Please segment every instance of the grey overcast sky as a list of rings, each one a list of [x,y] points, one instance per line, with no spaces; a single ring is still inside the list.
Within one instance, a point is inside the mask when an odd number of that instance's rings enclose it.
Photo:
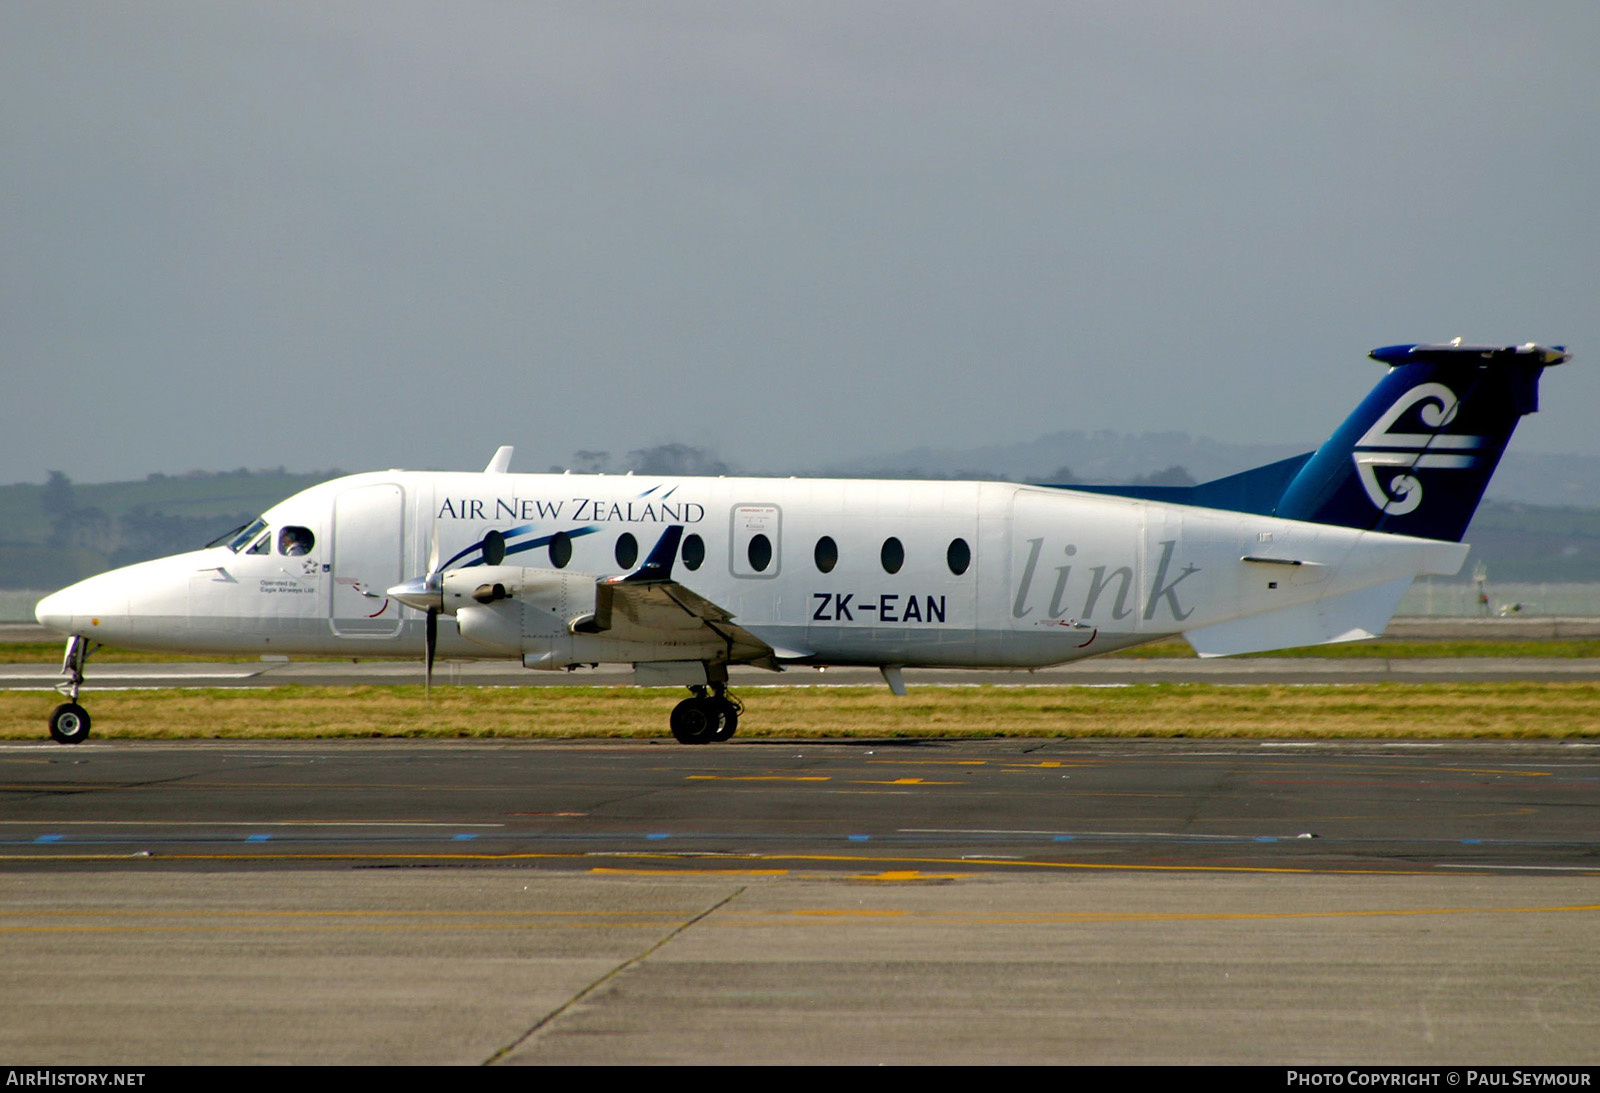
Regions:
[[[1519,448],[1600,456],[1600,76],[1600,3],[1167,2],[420,3],[0,0],[0,481],[37,481],[55,467],[84,482],[233,466],[479,468],[502,442],[518,445],[515,469],[540,470],[582,448],[624,451],[670,440],[705,446],[742,468],[782,471],[919,445],[970,446],[1072,429],[1179,430],[1231,441],[1318,443],[1378,376],[1365,352],[1384,343],[1450,339],[1567,343],[1578,359],[1546,376],[1544,412],[1524,425]]]

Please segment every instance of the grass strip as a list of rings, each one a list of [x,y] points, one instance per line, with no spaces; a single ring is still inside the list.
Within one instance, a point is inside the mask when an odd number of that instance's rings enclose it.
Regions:
[[[748,707],[738,729],[741,737],[819,738],[1014,737],[1305,738],[1600,738],[1600,682],[1461,683],[1457,684],[1260,685],[1142,684],[1123,687],[1039,686],[914,687],[906,699],[872,687],[771,687],[743,691]],[[677,690],[579,687],[476,688],[437,685],[429,702],[417,686],[333,688],[297,686],[267,689],[203,689],[89,692],[85,697],[99,739],[474,738],[665,738],[668,713],[680,696]],[[39,739],[57,696],[38,692],[0,692],[0,739]]]

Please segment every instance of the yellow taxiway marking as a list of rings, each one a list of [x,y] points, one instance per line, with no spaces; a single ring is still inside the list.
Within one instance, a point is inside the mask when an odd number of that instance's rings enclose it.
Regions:
[[[893,780],[853,780],[850,784],[901,785],[963,785],[965,782],[931,781],[927,781],[921,778],[901,778]]]
[[[849,879],[885,882],[897,882],[935,880],[955,880],[973,876],[973,874],[949,873],[942,874],[924,873],[918,870],[893,870],[875,874],[858,874]]]
[[[1511,775],[1529,777],[1546,777],[1554,775],[1552,771],[1530,771],[1442,767],[1435,769],[1445,772],[1492,775]]]

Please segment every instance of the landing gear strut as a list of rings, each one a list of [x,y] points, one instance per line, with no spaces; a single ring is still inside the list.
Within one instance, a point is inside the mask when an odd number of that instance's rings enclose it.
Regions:
[[[84,665],[90,653],[99,647],[78,634],[68,638],[62,669],[63,679],[55,688],[70,700],[55,707],[49,718],[49,731],[52,738],[61,743],[68,744],[80,743],[89,736],[91,724],[90,715],[77,701],[84,678]]]
[[[673,736],[682,744],[700,744],[726,741],[734,735],[743,704],[727,693],[727,683],[713,683],[708,686],[690,686],[691,697],[680,702],[672,711],[670,723]]]

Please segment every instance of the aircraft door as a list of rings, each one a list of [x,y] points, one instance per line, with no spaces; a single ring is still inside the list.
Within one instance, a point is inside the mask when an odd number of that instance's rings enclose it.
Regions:
[[[729,562],[732,575],[743,578],[776,578],[781,569],[781,509],[775,504],[739,504],[732,509]]]
[[[388,598],[385,591],[402,580],[403,516],[403,491],[398,484],[385,483],[346,490],[336,497],[333,530],[333,570],[331,614],[333,631],[339,635],[381,638],[396,636],[402,624],[400,604]]]

